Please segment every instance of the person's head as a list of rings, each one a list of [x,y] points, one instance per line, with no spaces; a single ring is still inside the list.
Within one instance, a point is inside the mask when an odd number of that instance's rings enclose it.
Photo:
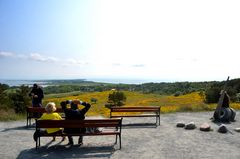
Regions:
[[[71,102],[70,106],[71,104],[71,109],[76,110],[78,109],[78,104],[77,104],[73,102]]]
[[[38,85],[35,83],[34,82],[33,87],[34,89],[38,88]]]
[[[72,100],[70,102],[71,109],[76,110],[78,109],[78,104],[82,104],[80,102],[80,100],[76,99]]]
[[[65,110],[67,107],[67,101],[62,101],[60,104],[63,110]]]
[[[56,107],[54,102],[50,102],[46,105],[45,109],[47,113],[54,113],[52,112],[56,111]]]

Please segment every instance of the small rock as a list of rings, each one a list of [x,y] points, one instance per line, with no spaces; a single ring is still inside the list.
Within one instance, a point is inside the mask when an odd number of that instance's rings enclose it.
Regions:
[[[211,126],[207,123],[203,123],[200,127],[200,130],[203,131],[210,131],[211,130]]]
[[[240,132],[240,128],[236,128],[234,129],[236,132]]]
[[[176,126],[177,127],[185,127],[185,123],[182,122],[178,122]]]
[[[196,127],[196,126],[194,122],[189,122],[191,123],[186,124],[185,129],[190,130],[197,128]]]
[[[223,133],[227,133],[228,129],[227,128],[224,124],[221,124],[218,130],[218,132]]]

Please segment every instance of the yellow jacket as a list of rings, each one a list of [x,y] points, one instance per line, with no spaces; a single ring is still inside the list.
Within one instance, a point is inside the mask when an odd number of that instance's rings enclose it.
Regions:
[[[43,113],[43,115],[38,119],[41,120],[62,120],[62,117],[57,113],[53,113],[47,114],[49,113]],[[62,129],[63,128],[48,128],[46,129],[47,133],[53,133],[58,131]]]

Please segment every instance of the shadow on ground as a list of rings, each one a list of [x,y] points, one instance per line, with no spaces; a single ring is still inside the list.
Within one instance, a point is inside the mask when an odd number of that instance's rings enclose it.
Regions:
[[[145,128],[157,128],[157,126],[159,126],[154,123],[131,123],[127,124],[123,124],[122,127],[124,129],[131,129],[142,128],[140,129]]]
[[[17,158],[18,159],[34,158],[34,159],[53,158],[91,158],[89,159],[96,158],[110,158],[112,154],[116,151],[113,146],[88,146],[90,147],[86,146],[80,147],[76,145],[72,146],[58,145],[54,145],[49,147],[46,145],[41,147],[37,150],[34,148],[21,151]]]
[[[25,126],[17,126],[19,127],[6,128],[0,131],[3,132],[4,132],[16,130],[25,130],[23,131],[28,130],[35,130],[35,127],[28,128]]]

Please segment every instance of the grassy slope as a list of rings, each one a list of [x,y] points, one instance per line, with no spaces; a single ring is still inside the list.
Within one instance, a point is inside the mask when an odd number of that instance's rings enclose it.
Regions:
[[[144,94],[136,92],[132,92],[124,91],[127,98],[126,105],[129,106],[162,106],[161,111],[163,113],[175,112],[186,111],[209,111],[207,110],[213,111],[216,107],[217,104],[204,104],[203,99],[197,92],[189,94],[176,97],[172,96],[165,96],[154,94]],[[109,109],[104,106],[107,102],[109,93],[112,91],[105,91],[103,92],[86,93],[78,92],[55,94],[46,95],[44,99],[43,104],[45,105],[49,102],[55,102],[59,108],[60,106],[60,102],[64,100],[71,99],[79,99],[83,101],[91,102],[91,98],[97,98],[97,104],[92,103],[92,107],[87,114],[89,116],[97,116],[101,115],[102,116],[109,117]],[[25,114],[19,115],[15,114],[13,110],[4,110],[6,111],[0,110],[0,121],[5,121],[23,119],[27,118]],[[230,106],[236,110],[240,110],[240,103],[231,103]]]
[[[162,106],[161,111],[163,113],[175,112],[184,111],[202,111],[213,110],[216,108],[216,104],[204,104],[203,99],[197,92],[189,94],[176,97],[172,96],[165,96],[154,94],[144,94],[136,92],[130,92],[126,91],[124,92],[127,98],[126,104],[124,105],[131,106]],[[45,97],[44,102],[44,106],[48,102],[54,102],[59,106],[61,101],[63,100],[70,99],[79,99],[83,101],[91,102],[91,98],[95,98],[97,99],[97,103],[96,104],[92,104],[92,107],[87,114],[88,115],[90,116],[95,115],[100,115],[108,117],[109,113],[109,109],[105,108],[105,106],[104,106],[107,102],[108,96],[110,92],[111,91],[103,91],[105,92],[83,93],[79,93],[79,96],[76,92],[74,95],[70,96],[66,94],[62,95],[56,94],[58,95],[50,95]],[[231,103],[231,107],[235,109],[240,109],[240,104],[238,103]]]

